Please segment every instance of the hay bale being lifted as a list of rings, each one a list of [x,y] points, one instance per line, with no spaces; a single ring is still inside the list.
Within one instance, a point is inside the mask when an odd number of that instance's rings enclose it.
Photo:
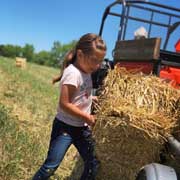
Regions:
[[[105,81],[104,89],[100,98],[100,104],[97,113],[97,122],[94,128],[94,134],[96,141],[96,153],[101,162],[101,167],[97,179],[100,180],[134,180],[139,169],[146,164],[159,161],[159,153],[163,146],[164,141],[168,135],[172,133],[177,125],[178,118],[180,114],[180,93],[174,89],[157,77],[151,76],[145,76],[141,74],[131,73],[128,72],[123,69],[115,69],[110,71]]]

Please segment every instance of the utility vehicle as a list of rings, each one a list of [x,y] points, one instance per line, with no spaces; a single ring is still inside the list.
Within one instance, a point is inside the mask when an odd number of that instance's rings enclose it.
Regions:
[[[180,88],[180,9],[173,7],[161,4],[139,0],[138,1],[132,0],[118,0],[106,7],[103,15],[99,33],[102,37],[106,20],[111,16],[118,19],[117,39],[115,43],[114,49],[112,49],[112,59],[105,59],[104,63],[100,69],[92,75],[93,83],[95,89],[102,85],[102,81],[107,74],[107,69],[111,68],[115,65],[122,67],[126,67],[126,69],[138,69],[146,74],[153,73],[171,83],[176,88]],[[178,172],[172,167],[158,163],[153,163],[147,165],[142,168],[137,176],[136,180],[180,180],[179,172]],[[145,28],[147,32],[147,36],[142,36],[130,38],[129,34],[133,28],[133,24],[139,24]],[[180,142],[172,136],[168,138],[168,144],[180,158]],[[174,47],[169,46],[172,41],[172,36],[175,40]],[[153,34],[156,32],[165,32],[157,36]],[[111,35],[111,30],[108,35]]]

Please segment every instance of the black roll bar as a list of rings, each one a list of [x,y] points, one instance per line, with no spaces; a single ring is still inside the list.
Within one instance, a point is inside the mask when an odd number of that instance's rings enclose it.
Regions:
[[[129,19],[132,20],[140,22],[148,23],[149,24],[148,37],[150,37],[152,25],[155,25],[167,28],[167,34],[163,48],[165,50],[167,46],[170,36],[180,24],[180,9],[178,8],[160,4],[152,2],[150,2],[139,0],[118,0],[108,6],[107,7],[104,12],[99,32],[99,35],[102,36],[103,29],[104,27],[105,21],[108,15],[117,16],[115,17],[120,17],[120,27],[118,33],[117,41],[124,40],[125,38],[126,31],[127,25]],[[134,17],[129,15],[130,9],[131,7],[139,9],[142,9],[151,12],[150,20],[144,19],[143,17],[137,18],[139,17]],[[161,14],[166,15],[170,18],[169,19],[168,23],[163,23],[156,21],[153,20],[154,13],[158,13]],[[117,5],[122,5],[122,9],[120,15],[119,13],[111,12],[111,8]],[[171,21],[173,16],[179,20],[172,24]],[[156,7],[160,8],[160,10],[154,9]],[[144,6],[149,6],[147,7]]]

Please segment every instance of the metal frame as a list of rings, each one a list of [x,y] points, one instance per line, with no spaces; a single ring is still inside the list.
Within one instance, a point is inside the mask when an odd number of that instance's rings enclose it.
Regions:
[[[163,49],[164,51],[167,47],[167,46],[170,36],[174,31],[180,24],[180,9],[178,8],[173,7],[160,4],[151,2],[143,1],[137,0],[139,1],[133,0],[119,0],[109,5],[105,10],[103,15],[101,24],[99,34],[101,37],[104,27],[105,21],[108,15],[117,16],[115,17],[120,17],[120,26],[118,34],[117,41],[124,40],[125,38],[126,31],[127,25],[129,19],[132,20],[140,22],[149,23],[148,36],[150,38],[152,25],[155,25],[168,28],[167,29],[167,33],[164,45],[163,44]],[[142,9],[151,12],[150,20],[144,19],[143,17],[139,18],[130,16],[130,11],[133,6],[133,8]],[[153,17],[155,13],[164,14],[162,15],[167,15],[169,19],[168,23],[161,23],[153,20]],[[122,5],[122,9],[120,14],[112,12],[111,13],[111,8],[119,4]],[[179,18],[179,21],[172,23],[172,17]],[[154,8],[159,6],[160,10],[154,9]]]

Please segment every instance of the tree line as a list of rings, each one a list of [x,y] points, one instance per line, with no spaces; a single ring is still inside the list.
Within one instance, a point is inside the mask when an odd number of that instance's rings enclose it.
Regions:
[[[47,51],[43,50],[37,53],[36,54],[35,49],[33,45],[31,44],[26,44],[22,47],[17,45],[9,45],[11,44],[4,45],[0,45],[0,56],[9,57],[11,58],[20,57],[26,58],[28,62],[31,62],[43,65],[54,67],[59,67],[66,53],[75,46],[76,42],[75,40],[74,40],[69,43],[65,44],[63,44],[58,41],[54,41],[53,45],[50,51]]]

